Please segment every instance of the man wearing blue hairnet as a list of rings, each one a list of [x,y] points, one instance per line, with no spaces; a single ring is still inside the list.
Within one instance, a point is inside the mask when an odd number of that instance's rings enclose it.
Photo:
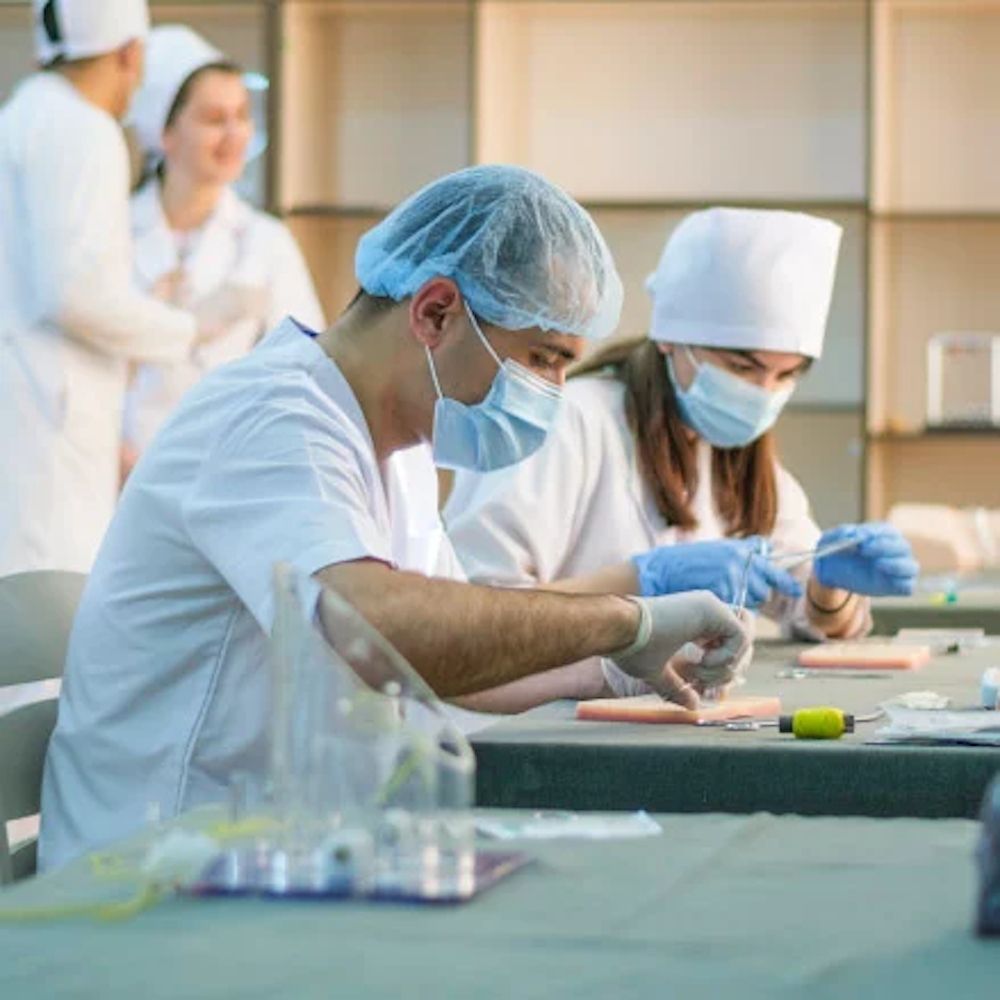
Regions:
[[[606,657],[605,672],[690,705],[707,686],[725,684],[750,643],[743,624],[726,606],[704,591],[650,599],[491,589],[447,579],[459,575],[439,523],[427,444],[438,466],[489,471],[519,461],[540,447],[558,409],[565,367],[581,354],[586,338],[605,336],[618,324],[622,289],[607,247],[590,217],[566,194],[532,172],[510,167],[481,167],[452,174],[417,193],[362,239],[355,262],[361,292],[332,327],[318,335],[287,319],[249,356],[210,374],[188,395],[144,454],[131,477],[82,599],[70,646],[59,719],[47,758],[43,796],[41,864],[51,867],[139,828],[153,803],[162,817],[223,797],[235,771],[263,782],[269,697],[268,637],[273,621],[272,568],[286,561],[314,582],[309,601],[323,627],[322,584],[334,588],[391,641],[441,696],[456,699],[589,657]],[[679,652],[690,641],[701,648],[694,654]]]

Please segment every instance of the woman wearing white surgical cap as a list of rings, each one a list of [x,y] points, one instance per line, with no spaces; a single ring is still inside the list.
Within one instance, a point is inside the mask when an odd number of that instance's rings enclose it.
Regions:
[[[859,636],[869,628],[868,603],[860,594],[909,594],[918,570],[907,544],[895,530],[883,524],[847,525],[822,534],[812,519],[803,489],[778,462],[770,430],[804,374],[821,353],[841,233],[834,223],[797,213],[717,208],[693,214],[675,231],[647,285],[653,300],[650,338],[613,343],[597,354],[569,383],[562,418],[539,455],[506,473],[460,479],[445,511],[450,534],[471,580],[516,585],[541,582],[578,590],[613,590],[653,595],[705,587],[729,603],[738,600],[744,566],[756,546],[778,555],[853,537],[858,545],[786,573],[760,554],[751,561],[746,604],[779,621],[787,634],[810,638]]]
[[[293,236],[281,222],[243,202],[230,186],[242,175],[254,127],[242,70],[188,27],[173,25],[154,28],[148,38],[145,81],[132,106],[132,121],[151,174],[131,202],[136,280],[140,286],[183,306],[198,303],[202,312],[215,314],[221,336],[182,365],[141,367],[129,394],[125,416],[123,469],[126,473],[182,396],[209,369],[246,353],[265,331],[290,313],[310,327],[321,329],[325,324],[309,272]]]

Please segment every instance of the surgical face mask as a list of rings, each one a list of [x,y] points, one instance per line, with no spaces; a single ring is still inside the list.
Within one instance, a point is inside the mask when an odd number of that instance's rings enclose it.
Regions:
[[[467,405],[443,395],[430,349],[425,348],[438,400],[435,406],[432,445],[435,463],[442,468],[488,472],[512,465],[530,456],[540,448],[557,415],[562,395],[561,388],[536,375],[512,359],[501,361],[485,336],[467,304],[466,311],[475,332],[498,366],[499,370],[486,397],[479,404]]]
[[[683,421],[711,445],[720,448],[733,448],[746,446],[767,432],[774,424],[793,393],[795,385],[772,393],[712,364],[699,364],[690,349],[684,347],[696,371],[696,377],[687,390],[682,389],[676,375],[671,355],[666,356],[667,366]]]

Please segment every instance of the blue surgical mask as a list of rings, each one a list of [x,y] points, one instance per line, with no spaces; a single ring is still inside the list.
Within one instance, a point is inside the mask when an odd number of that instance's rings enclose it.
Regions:
[[[712,364],[699,364],[689,349],[685,347],[697,375],[687,390],[682,389],[676,375],[671,356],[666,355],[666,362],[682,418],[689,427],[714,447],[726,449],[746,446],[767,432],[774,424],[793,393],[795,385],[772,393]]]
[[[443,395],[430,349],[426,349],[432,377],[438,396],[434,414],[432,445],[435,463],[442,468],[488,472],[512,465],[530,456],[540,448],[557,415],[562,396],[561,388],[538,376],[512,359],[501,361],[485,336],[467,304],[466,311],[474,330],[497,364],[499,370],[486,397],[479,404],[467,405]]]

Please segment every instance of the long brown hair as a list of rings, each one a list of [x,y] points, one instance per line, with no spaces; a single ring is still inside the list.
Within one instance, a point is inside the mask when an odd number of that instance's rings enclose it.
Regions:
[[[674,389],[657,344],[645,337],[618,340],[604,347],[573,370],[571,378],[609,371],[624,383],[626,391],[626,415],[633,436],[640,473],[654,497],[658,511],[668,524],[688,530],[698,527],[690,502],[698,487],[697,451],[681,418]],[[776,447],[770,431],[745,447],[732,449],[712,448],[713,491],[715,504],[726,527],[726,535],[740,537],[771,534],[777,517]]]

